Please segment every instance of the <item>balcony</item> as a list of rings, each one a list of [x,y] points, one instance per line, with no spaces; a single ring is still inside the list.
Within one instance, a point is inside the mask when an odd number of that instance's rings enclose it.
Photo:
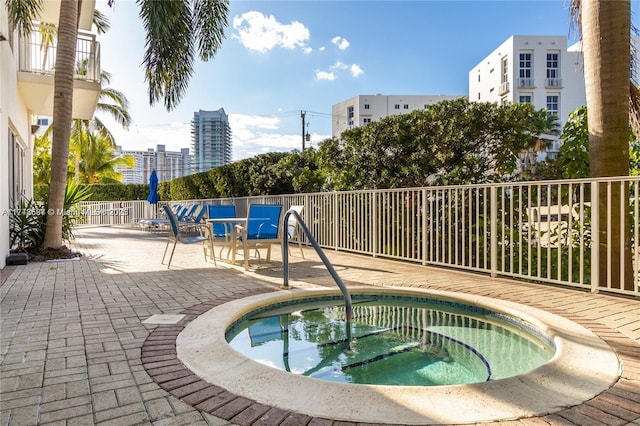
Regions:
[[[519,78],[518,81],[518,87],[521,88],[535,88],[534,79],[532,78]]]
[[[19,37],[19,52],[18,87],[28,109],[34,114],[48,116],[53,115],[54,90],[54,74],[57,43],[56,30],[55,26],[44,24],[34,25],[31,35],[27,37]],[[76,69],[74,79],[73,110],[73,119],[92,119],[101,90],[100,77],[100,57],[99,44],[95,39],[95,35],[80,31],[77,41]]]
[[[503,82],[500,84],[499,91],[499,95],[502,95],[507,93],[510,91],[509,82]]]
[[[545,87],[548,88],[562,88],[562,79],[558,78],[546,78],[545,83]]]

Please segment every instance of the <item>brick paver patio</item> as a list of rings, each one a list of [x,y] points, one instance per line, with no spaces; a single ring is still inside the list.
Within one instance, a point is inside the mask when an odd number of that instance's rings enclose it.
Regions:
[[[0,417],[2,424],[19,425],[60,424],[249,425],[352,424],[311,418],[261,405],[204,382],[183,367],[175,357],[175,337],[188,322],[211,307],[229,300],[262,292],[281,291],[282,273],[279,250],[274,251],[271,265],[261,264],[246,274],[242,268],[204,262],[201,246],[178,246],[169,271],[160,262],[166,239],[162,235],[122,227],[89,227],[80,229],[73,246],[85,255],[79,260],[39,263],[6,268],[2,271],[1,306]],[[622,363],[622,378],[616,385],[590,401],[544,417],[516,420],[499,424],[607,425],[640,425],[640,301],[549,286],[525,284],[511,281],[329,251],[327,255],[346,284],[410,286],[472,293],[530,305],[576,321],[600,336],[618,353]],[[307,249],[305,261],[293,250],[289,277],[298,285],[334,285],[316,255]],[[142,323],[153,314],[186,314],[185,318],[174,326]]]

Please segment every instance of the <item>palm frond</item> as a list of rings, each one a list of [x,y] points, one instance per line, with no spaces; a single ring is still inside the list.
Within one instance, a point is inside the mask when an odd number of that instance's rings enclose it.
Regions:
[[[93,20],[93,24],[96,28],[97,34],[105,34],[110,28],[110,21],[108,17],[97,9],[94,9]]]
[[[148,83],[149,100],[151,105],[163,100],[166,109],[170,111],[179,103],[187,89],[189,80],[193,72],[194,53],[191,12],[188,0],[163,1],[147,0],[140,0],[140,17],[146,32],[146,49],[143,59],[145,70],[145,78]]]
[[[31,33],[32,25],[32,21],[38,16],[42,9],[42,4],[43,0],[5,0],[9,22],[15,27],[16,27],[21,35],[28,35]]]
[[[228,23],[227,18],[229,11],[229,4],[228,0],[203,0],[194,2],[193,25],[198,42],[198,49],[200,57],[204,62],[212,58],[220,47],[225,36],[224,30]]]
[[[571,0],[569,8],[570,27],[571,32],[575,33],[578,39],[582,41],[582,16],[581,12],[582,8],[581,0]]]

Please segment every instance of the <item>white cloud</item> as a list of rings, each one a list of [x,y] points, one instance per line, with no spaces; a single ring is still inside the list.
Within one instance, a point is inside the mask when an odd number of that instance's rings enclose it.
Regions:
[[[312,53],[313,49],[314,48],[308,47],[304,47],[303,50],[304,53],[308,54]]]
[[[352,64],[350,68],[351,75],[356,78],[363,74],[364,72],[361,67],[357,64]]]
[[[336,70],[344,70],[348,68],[348,66],[342,62],[340,60],[333,65],[329,68]]]
[[[340,50],[344,50],[348,48],[350,44],[349,41],[344,38],[340,36],[335,36],[331,41],[333,44],[337,46]]]
[[[289,24],[283,24],[277,21],[273,15],[268,16],[256,11],[250,11],[239,16],[235,16],[233,20],[233,28],[238,32],[231,37],[238,39],[242,45],[249,49],[264,52],[268,51],[278,46],[289,49],[297,48],[310,49],[304,44],[310,37],[310,31],[301,23],[295,20]]]
[[[317,70],[316,69],[315,76],[317,80],[327,80],[332,81],[336,79],[337,78],[335,74],[336,73]]]

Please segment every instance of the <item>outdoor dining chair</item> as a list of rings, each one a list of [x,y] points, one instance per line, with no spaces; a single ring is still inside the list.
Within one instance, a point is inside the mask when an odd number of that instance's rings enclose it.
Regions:
[[[169,233],[162,260],[163,265],[170,243],[174,243],[173,244],[167,266],[169,270],[171,262],[177,244],[180,243],[184,244],[203,243],[203,249],[205,253],[205,262],[206,260],[206,244],[207,238],[201,234],[190,236],[183,235],[183,231],[176,217],[168,205],[162,205],[170,225],[169,228]]]
[[[255,249],[259,253],[258,249],[267,248],[266,262],[270,262],[271,244],[281,242],[279,238],[280,232],[280,218],[282,210],[282,205],[262,204],[251,204],[245,225],[236,225],[236,233],[238,237],[234,242],[233,255],[234,261],[238,250],[242,248],[243,254],[244,266],[245,270],[249,270],[249,249]]]
[[[209,255],[216,265],[215,252],[214,246],[221,246],[219,256],[221,259],[224,248],[231,249],[231,237],[234,224],[232,221],[226,222],[212,222],[212,220],[221,219],[236,218],[236,214],[235,205],[208,205],[208,223],[205,229],[208,240],[208,247]]]

